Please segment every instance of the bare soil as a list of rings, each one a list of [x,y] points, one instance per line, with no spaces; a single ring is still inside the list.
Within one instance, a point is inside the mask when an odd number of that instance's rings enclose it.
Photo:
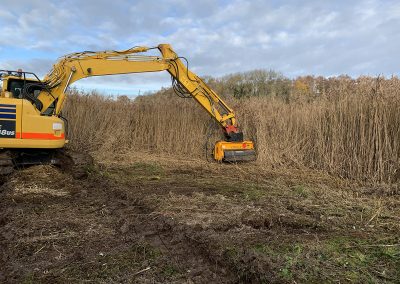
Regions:
[[[249,165],[212,165],[164,160],[133,160],[115,163],[110,162],[87,168],[88,175],[84,178],[51,166],[35,166],[15,172],[0,189],[0,283],[272,283],[400,283],[400,191],[398,185],[384,186],[357,185],[315,173],[261,171]]]

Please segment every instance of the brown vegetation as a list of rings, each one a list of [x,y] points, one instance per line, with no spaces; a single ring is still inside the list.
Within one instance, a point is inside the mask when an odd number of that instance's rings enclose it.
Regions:
[[[400,82],[398,78],[385,79],[365,77],[354,79],[348,77],[324,78],[306,77],[290,80],[274,72],[254,71],[249,73],[232,75],[219,79],[207,79],[208,83],[233,107],[246,137],[256,142],[258,153],[258,165],[268,168],[309,168],[321,170],[337,176],[363,181],[382,182],[393,182],[399,178],[400,166],[400,150],[398,141],[400,137],[400,117],[398,113],[400,106]],[[210,119],[195,102],[178,98],[167,88],[153,95],[139,97],[132,101],[125,97],[120,97],[116,100],[93,93],[87,94],[72,89],[64,112],[69,121],[69,139],[73,148],[91,151],[106,155],[112,152],[130,151],[174,155],[193,159],[204,158],[206,141],[210,126]],[[211,124],[216,134],[209,141],[215,141],[220,135],[215,124]]]

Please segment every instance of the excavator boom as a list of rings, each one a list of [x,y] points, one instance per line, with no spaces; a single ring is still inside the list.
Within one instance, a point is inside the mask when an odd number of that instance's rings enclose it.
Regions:
[[[65,137],[64,124],[61,113],[66,97],[66,90],[73,82],[87,77],[123,74],[166,71],[172,76],[174,90],[181,96],[191,96],[221,127],[225,135],[225,140],[216,143],[213,155],[215,160],[231,162],[254,160],[255,156],[254,146],[252,142],[243,140],[243,134],[239,129],[234,112],[202,79],[188,69],[188,64],[184,64],[181,59],[187,61],[186,59],[177,55],[169,44],[161,44],[156,47],[136,47],[122,51],[110,51],[94,52],[88,51],[70,54],[60,58],[43,80],[36,78],[27,78],[30,73],[21,71],[3,72],[3,88],[0,99],[0,148],[6,149],[15,148],[39,148],[43,149],[62,148],[66,142]],[[144,53],[157,48],[160,52],[160,56],[148,55]],[[15,135],[2,135],[2,129],[6,129],[6,134],[14,131]],[[12,111],[14,112],[12,118],[6,114]]]

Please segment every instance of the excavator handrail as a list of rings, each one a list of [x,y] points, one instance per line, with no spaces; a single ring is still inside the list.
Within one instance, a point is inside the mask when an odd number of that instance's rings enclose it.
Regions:
[[[31,72],[30,72],[19,70],[13,71],[15,70],[10,70],[0,69],[0,73],[0,77],[2,77],[1,75],[5,73],[1,73],[3,72],[7,72],[8,73],[4,75],[11,76],[22,77],[22,75],[27,75],[25,74],[32,75],[40,82],[42,82],[41,81],[37,75],[35,73]],[[13,73],[15,74],[12,74]]]

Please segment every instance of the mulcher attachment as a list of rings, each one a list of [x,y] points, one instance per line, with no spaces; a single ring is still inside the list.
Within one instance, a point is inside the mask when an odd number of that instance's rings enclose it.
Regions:
[[[214,152],[214,157],[216,161],[223,162],[241,162],[252,161],[256,160],[256,155],[253,142],[249,141],[235,142],[222,141],[218,141],[215,145]]]

